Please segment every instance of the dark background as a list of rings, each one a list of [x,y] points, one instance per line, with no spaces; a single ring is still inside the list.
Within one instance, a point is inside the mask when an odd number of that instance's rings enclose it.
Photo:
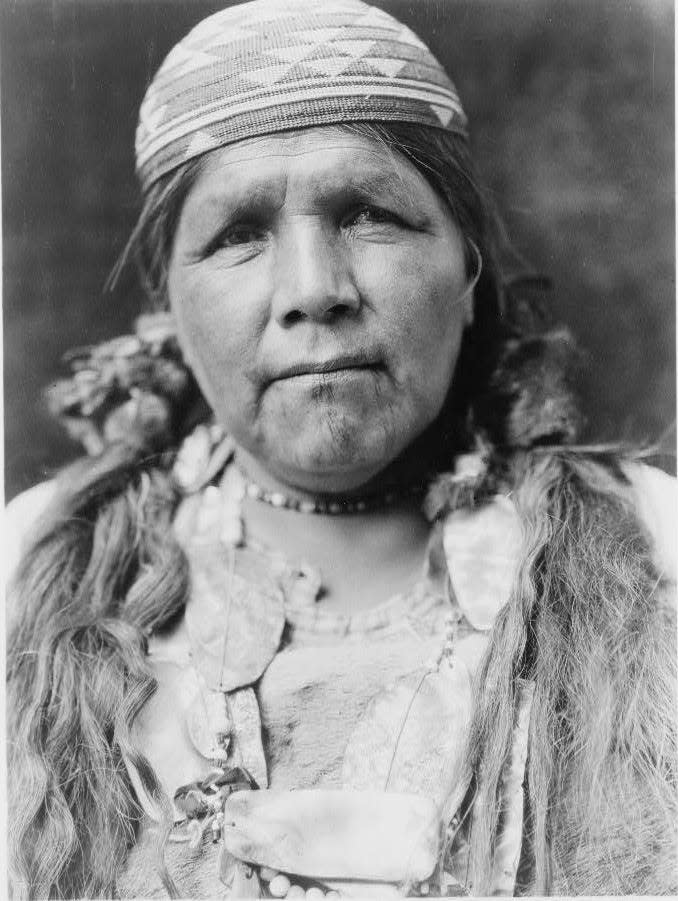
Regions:
[[[590,372],[583,384],[591,438],[672,442],[675,403],[673,6],[666,0],[374,0],[420,33],[451,73],[470,117],[477,160],[519,253],[554,279],[553,318],[565,322],[590,352]],[[51,473],[78,451],[47,418],[40,389],[64,371],[59,359],[69,347],[93,342],[126,330],[143,302],[130,273],[111,295],[102,286],[136,218],[137,200],[132,151],[136,112],[146,84],[170,47],[200,18],[228,3],[192,0],[2,0],[2,181],[3,197],[6,492],[8,498]]]

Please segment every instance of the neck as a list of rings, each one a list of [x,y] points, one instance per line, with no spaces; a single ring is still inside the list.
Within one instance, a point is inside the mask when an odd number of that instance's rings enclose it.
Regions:
[[[411,587],[421,576],[429,534],[429,527],[416,501],[404,500],[387,508],[343,516],[308,515],[288,509],[278,509],[248,498],[242,504],[247,539],[282,552],[290,562],[307,562],[321,571],[323,585],[322,602],[325,608],[348,614],[370,607]]]
[[[247,540],[281,552],[292,563],[305,562],[320,570],[322,581],[322,603],[325,608],[348,614],[371,607],[412,587],[422,576],[430,529],[421,509],[426,478],[425,456],[409,455],[357,489],[333,492],[325,485],[317,492],[280,481],[243,450],[237,450],[236,463],[246,479],[265,492],[279,493],[279,507],[250,495],[245,497],[242,510]],[[296,509],[302,505],[302,510],[319,509],[330,503],[337,506],[316,516]],[[346,504],[351,512],[340,512],[342,504]],[[411,490],[418,486],[423,489],[416,494]]]

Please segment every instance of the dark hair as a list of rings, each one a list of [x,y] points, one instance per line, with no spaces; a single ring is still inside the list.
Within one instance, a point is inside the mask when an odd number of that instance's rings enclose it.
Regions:
[[[450,506],[511,490],[526,533],[526,550],[510,602],[499,617],[481,675],[469,760],[475,773],[470,810],[469,886],[480,895],[490,888],[502,769],[509,753],[517,679],[534,681],[535,698],[530,728],[525,841],[520,871],[521,891],[542,892],[656,893],[670,890],[674,867],[672,831],[675,774],[673,676],[674,637],[645,535],[632,509],[615,459],[556,446],[575,436],[577,413],[567,388],[568,338],[563,334],[539,336],[512,314],[513,297],[500,270],[496,222],[477,183],[465,141],[442,132],[399,124],[350,126],[402,152],[446,199],[465,236],[479,248],[485,265],[476,289],[476,320],[465,340],[449,404],[437,425],[450,454],[481,440],[488,450],[488,472],[464,495],[450,497]],[[165,434],[165,448],[143,431],[136,440],[110,445],[94,460],[79,463],[63,475],[60,491],[12,586],[16,609],[8,644],[11,837],[17,892],[55,897],[111,896],[142,815],[123,759],[135,762],[146,791],[161,796],[153,772],[129,743],[129,724],[156,686],[144,656],[148,627],[159,631],[182,612],[189,590],[187,565],[169,527],[180,496],[167,471],[183,428]],[[163,303],[167,265],[181,205],[202,164],[198,159],[158,182],[150,190],[127,254],[136,257],[150,296]]]

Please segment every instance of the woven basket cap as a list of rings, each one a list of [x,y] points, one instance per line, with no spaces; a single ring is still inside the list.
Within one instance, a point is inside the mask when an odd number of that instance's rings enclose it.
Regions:
[[[205,19],[171,50],[151,83],[142,102],[136,137],[137,172],[144,190],[179,165],[210,150],[244,139],[293,129],[355,121],[410,122],[466,134],[466,119],[454,86],[432,53],[412,31],[384,11],[355,0],[255,0],[225,9]]]

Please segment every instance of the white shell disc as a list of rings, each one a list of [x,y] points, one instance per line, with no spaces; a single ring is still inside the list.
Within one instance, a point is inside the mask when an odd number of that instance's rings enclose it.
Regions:
[[[320,879],[351,879],[396,882],[407,880],[420,881],[429,877],[436,866],[439,851],[440,819],[435,805],[425,797],[396,793],[312,789],[285,791],[238,791],[228,797],[224,807],[223,839],[225,848],[237,858],[288,873]]]
[[[253,683],[261,676],[278,649],[285,621],[283,595],[254,553],[225,547],[218,541],[208,544],[190,545],[188,549],[193,582],[191,597],[186,609],[186,623],[191,642],[193,663],[204,678],[208,687],[215,690],[230,691]]]
[[[345,752],[342,776],[345,788],[417,793],[425,795],[435,801],[441,810],[448,807],[451,797],[465,792],[466,775],[463,771],[463,761],[473,707],[471,683],[467,668],[460,660],[453,660],[452,667],[444,660],[437,671],[429,672],[421,670],[402,679],[376,696],[356,725]]]

